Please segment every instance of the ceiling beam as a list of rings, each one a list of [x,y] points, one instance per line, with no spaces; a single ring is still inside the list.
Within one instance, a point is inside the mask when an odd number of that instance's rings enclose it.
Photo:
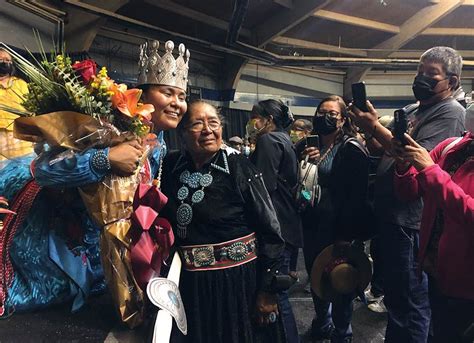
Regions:
[[[420,58],[424,51],[420,50],[416,50],[408,51],[399,50],[397,51],[392,53],[387,57],[390,58],[401,59],[405,59]],[[474,50],[457,50],[457,52],[464,58],[462,59],[469,58],[474,58]]]
[[[400,33],[393,36],[373,48],[381,51],[372,51],[368,53],[369,57],[380,58],[385,58],[395,52],[428,28],[460,6],[463,0],[444,0],[436,4],[428,5],[404,22],[400,27]],[[351,84],[363,80],[371,68],[353,68],[348,70],[344,82],[343,91],[343,95],[346,100],[352,98]]]
[[[277,4],[287,8],[289,9],[293,9],[293,0],[273,0],[273,2]]]
[[[189,7],[181,5],[175,2],[167,0],[145,0],[145,2],[156,7],[194,20],[204,24],[224,30],[228,30],[229,24],[228,22],[223,20],[189,8]],[[247,38],[251,37],[251,30],[244,28],[240,28],[240,34]]]
[[[438,21],[453,11],[461,5],[462,0],[443,0],[442,2],[425,7],[411,17],[400,26],[400,32],[392,37],[377,45],[374,49],[385,49],[388,51],[376,52],[369,54],[372,57],[377,57],[382,58],[386,57],[391,53],[399,49],[409,42]]]
[[[312,15],[315,11],[324,7],[333,0],[293,0],[293,9],[282,9],[272,16],[269,16],[269,19],[256,26],[253,31],[255,36],[254,40],[257,46],[261,47],[272,40],[274,38],[283,34],[303,21]]]
[[[222,66],[220,70],[221,76],[220,80],[221,82],[221,89],[236,89],[241,77],[243,71],[248,60],[235,55],[227,54],[224,61],[221,65]]]
[[[273,39],[274,43],[289,45],[301,48],[317,50],[330,52],[337,53],[345,55],[363,57],[367,57],[367,52],[363,50],[359,49],[355,49],[339,47],[338,46],[320,43],[303,40],[287,37],[277,37]]]
[[[292,46],[300,48],[323,51],[338,53],[344,55],[362,57],[367,57],[373,51],[377,51],[374,49],[365,49],[349,48],[341,46],[330,45],[321,43],[287,37],[276,37],[272,42],[279,44]],[[425,50],[397,50],[386,57],[397,59],[419,59],[419,58]],[[464,58],[474,58],[474,50],[457,50],[460,55]]]
[[[146,34],[131,32],[135,30],[128,29],[124,30],[117,29],[105,26],[104,26],[98,31],[97,35],[106,38],[116,41],[132,44],[137,46],[137,53],[140,45],[147,40],[156,40],[156,38]],[[203,62],[216,63],[221,63],[223,58],[221,56],[209,54],[210,50],[205,53],[199,50],[193,49],[192,56],[192,60],[196,59]],[[163,50],[163,44],[159,47]]]
[[[422,35],[443,36],[474,36],[474,29],[472,28],[451,28],[437,27],[433,27],[425,30],[420,34]]]
[[[354,16],[347,15],[327,10],[320,9],[314,12],[313,16],[324,19],[337,22],[370,29],[396,34],[400,33],[400,27],[382,22],[381,22],[358,17]]]
[[[65,32],[64,36],[67,46],[70,51],[88,51],[102,25],[106,23],[107,19],[92,13],[87,13],[76,8],[66,5],[67,13],[67,19],[64,30]],[[123,6],[129,2],[129,0],[113,0],[109,1],[103,1],[99,4],[100,9],[114,13]],[[93,2],[89,0],[86,2]]]

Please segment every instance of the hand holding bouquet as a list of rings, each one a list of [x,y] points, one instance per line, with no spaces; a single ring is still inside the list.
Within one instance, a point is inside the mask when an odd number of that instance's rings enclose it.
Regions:
[[[50,58],[43,52],[40,60],[33,64],[8,47],[4,45],[14,58],[18,67],[29,79],[29,94],[25,95],[23,103],[24,111],[3,106],[3,109],[22,116],[14,121],[14,133],[16,138],[37,143],[46,143],[53,149],[61,149],[68,153],[81,152],[91,148],[112,148],[127,142],[139,152],[141,156],[134,170],[133,166],[116,164],[102,182],[81,186],[80,194],[91,216],[103,229],[101,236],[101,249],[102,261],[109,288],[119,310],[122,320],[132,327],[137,325],[143,320],[144,296],[132,269],[131,248],[136,242],[133,237],[140,237],[142,233],[133,233],[132,226],[140,225],[141,221],[133,212],[138,208],[136,192],[142,183],[139,199],[147,194],[159,192],[153,184],[149,166],[147,168],[147,155],[154,147],[146,142],[152,127],[151,114],[154,110],[153,105],[140,103],[141,89],[127,89],[127,85],[115,83],[108,75],[106,68],[102,67],[98,72],[94,61],[88,60],[72,63],[71,59],[63,52],[53,54]],[[159,256],[155,253],[149,254],[154,261],[155,271],[159,271],[159,266],[173,240],[170,225],[152,220],[142,228],[153,233],[155,243],[150,243],[153,251],[161,251]],[[160,202],[154,212],[157,213],[165,203]],[[143,211],[143,205],[141,211],[146,218],[150,210]],[[156,241],[162,246],[158,250]]]

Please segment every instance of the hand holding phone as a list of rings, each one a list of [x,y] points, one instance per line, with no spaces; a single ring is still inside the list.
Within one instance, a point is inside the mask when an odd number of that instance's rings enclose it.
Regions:
[[[407,115],[404,109],[399,109],[394,112],[394,126],[393,133],[394,137],[404,145],[407,145],[408,143],[404,135],[407,131],[408,127],[408,122]]]
[[[359,82],[357,83],[353,83],[352,85],[352,89],[353,103],[357,108],[363,112],[369,112],[369,110],[366,103],[367,101],[366,90],[365,83],[363,82]]]
[[[308,135],[306,138],[306,146],[309,147],[314,147],[319,149],[320,144],[319,143],[319,136],[317,135]]]

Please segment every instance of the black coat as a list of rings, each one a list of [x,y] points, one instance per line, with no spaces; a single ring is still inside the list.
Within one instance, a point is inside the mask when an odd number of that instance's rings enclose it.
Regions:
[[[326,185],[326,192],[323,191],[323,196],[327,192],[331,198],[330,205],[330,211],[325,211],[325,216],[329,215],[332,219],[323,221],[330,224],[331,228],[333,240],[341,240],[350,241],[354,239],[366,239],[373,235],[375,230],[376,224],[373,210],[368,201],[368,188],[369,166],[370,162],[367,149],[356,139],[345,136],[336,154],[333,161],[329,179]],[[304,214],[304,226],[305,230],[318,230],[318,226],[322,221],[321,215],[318,210],[317,204],[314,208],[308,208]],[[297,145],[298,153],[304,149],[304,145]]]
[[[177,193],[182,184],[180,180],[180,174],[185,170],[204,173],[211,171],[213,179],[212,184],[204,189],[205,197],[201,202],[192,206],[193,212],[193,218],[187,229],[187,237],[183,239],[176,235],[176,245],[214,244],[239,238],[255,232],[258,240],[258,252],[260,264],[266,268],[274,269],[284,246],[280,233],[280,227],[275,215],[275,211],[260,174],[247,158],[239,154],[229,154],[224,150],[220,150],[214,159],[200,170],[195,169],[190,157],[187,153],[171,152],[165,157],[163,165],[162,188],[163,193],[168,197],[168,203],[160,214],[169,220],[173,228],[177,227],[176,215],[178,206],[182,203],[177,198]],[[229,172],[227,173],[222,170],[226,168],[225,160],[227,161]],[[189,198],[185,201],[189,203]]]
[[[301,218],[296,208],[293,191],[297,183],[298,165],[296,151],[292,143],[288,134],[284,131],[274,131],[262,135],[257,139],[256,148],[250,158],[257,168],[262,172],[264,181],[271,198],[280,223],[281,233],[285,242],[295,247],[302,247],[303,243]]]

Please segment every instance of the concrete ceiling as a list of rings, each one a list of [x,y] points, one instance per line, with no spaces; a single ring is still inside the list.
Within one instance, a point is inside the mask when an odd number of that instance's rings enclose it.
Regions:
[[[88,50],[98,36],[138,45],[146,39],[173,39],[185,42],[189,48],[203,60],[208,60],[234,71],[228,82],[230,87],[238,77],[241,66],[248,60],[255,60],[268,65],[309,67],[314,66],[338,69],[345,72],[348,80],[353,81],[362,78],[370,68],[383,69],[413,69],[418,58],[425,49],[438,45],[446,45],[460,50],[466,62],[466,69],[474,68],[474,16],[474,0],[234,0],[110,0],[106,1],[78,0],[20,1],[8,0],[10,4],[26,3],[34,7],[53,14],[63,20],[65,36],[69,46],[79,50]],[[18,13],[6,14],[18,17]]]

